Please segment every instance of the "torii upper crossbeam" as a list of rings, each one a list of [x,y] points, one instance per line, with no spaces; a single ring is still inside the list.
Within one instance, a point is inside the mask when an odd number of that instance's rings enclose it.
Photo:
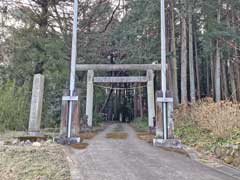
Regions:
[[[162,67],[161,68],[161,64],[77,64],[76,66],[76,70],[79,71],[86,71],[90,70],[97,71],[136,71],[148,71],[146,70],[160,71]]]

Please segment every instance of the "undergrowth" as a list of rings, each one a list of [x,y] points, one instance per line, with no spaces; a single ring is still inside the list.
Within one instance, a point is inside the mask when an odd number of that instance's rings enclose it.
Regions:
[[[27,85],[22,87],[17,87],[14,82],[8,82],[4,84],[0,84],[0,124],[1,124],[0,128],[0,132],[4,132],[6,130],[17,130],[17,131],[26,129],[30,106],[29,108],[29,96],[28,92]]]
[[[149,130],[148,127],[149,129],[148,125],[148,121],[147,117],[140,118],[139,116],[139,118],[135,118],[131,124],[131,125],[139,131],[148,131]]]
[[[217,145],[240,144],[240,129],[239,122],[240,114],[239,105],[233,104],[229,102],[223,102],[219,104],[207,101],[208,102],[202,102],[187,108],[180,108],[175,111],[175,136],[181,139],[183,143],[194,147],[201,148],[212,151]]]
[[[93,116],[93,125],[96,126],[100,126],[101,124],[102,123],[103,123],[105,119],[104,114],[96,113],[94,113]]]

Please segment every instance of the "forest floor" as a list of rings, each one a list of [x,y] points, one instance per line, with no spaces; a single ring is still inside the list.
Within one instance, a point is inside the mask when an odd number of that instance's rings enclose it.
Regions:
[[[153,146],[149,143],[143,141],[138,138],[136,133],[133,128],[126,124],[113,124],[98,134],[92,139],[85,142],[89,144],[86,149],[78,149],[70,147],[65,148],[66,153],[67,153],[73,180],[129,180],[174,180],[179,179],[183,180],[187,179],[204,180],[234,180],[234,178],[223,174],[211,168],[205,166],[182,155],[172,152],[165,151]]]

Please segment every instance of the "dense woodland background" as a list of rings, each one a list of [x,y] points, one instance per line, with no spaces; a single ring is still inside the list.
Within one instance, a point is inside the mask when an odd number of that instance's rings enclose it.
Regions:
[[[59,124],[60,116],[61,98],[64,89],[68,87],[68,81],[71,46],[72,12],[73,0],[0,0],[0,22],[1,26],[0,31],[0,121],[2,129],[24,129],[27,123],[29,112],[32,78],[36,69],[42,71],[46,78],[44,105],[44,127],[54,127]],[[236,103],[240,101],[240,26],[240,0],[180,0],[176,1],[166,0],[167,48],[167,61],[169,65],[168,82],[168,88],[172,91],[175,101],[175,105],[193,103],[203,98],[212,97],[217,102],[228,100]],[[125,63],[161,63],[160,54],[160,0],[79,0],[78,63],[114,63],[118,64]],[[85,73],[78,73],[78,87],[80,87],[83,100],[85,95]],[[96,104],[103,104],[105,100],[105,91],[96,90]],[[159,73],[156,77],[156,90],[160,89]]]

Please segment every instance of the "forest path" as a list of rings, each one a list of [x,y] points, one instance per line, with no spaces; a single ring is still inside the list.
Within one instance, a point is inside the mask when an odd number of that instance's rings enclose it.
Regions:
[[[230,177],[196,162],[182,155],[171,152],[167,152],[158,148],[152,146],[152,145],[138,139],[134,130],[128,124],[112,124],[104,131],[100,133],[93,139],[89,141],[89,145],[86,149],[82,150],[67,148],[67,153],[69,157],[70,161],[71,174],[73,180],[234,180],[234,178]],[[110,139],[105,137],[110,133],[116,133],[123,132],[128,134],[127,139]]]

